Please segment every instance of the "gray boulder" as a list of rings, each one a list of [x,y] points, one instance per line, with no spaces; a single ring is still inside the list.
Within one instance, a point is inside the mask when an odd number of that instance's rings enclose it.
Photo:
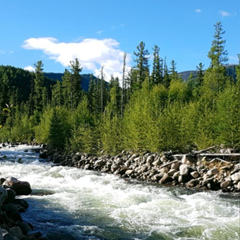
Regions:
[[[3,186],[5,188],[9,188],[15,191],[16,195],[29,195],[32,191],[32,190],[29,183],[25,181],[20,181],[17,179],[13,177],[9,177],[4,181]]]
[[[190,168],[187,164],[182,164],[183,165],[180,165],[179,169],[181,177],[182,176],[187,176],[189,174]]]
[[[8,194],[6,190],[2,187],[0,187],[0,207],[1,207],[3,203],[7,200]]]

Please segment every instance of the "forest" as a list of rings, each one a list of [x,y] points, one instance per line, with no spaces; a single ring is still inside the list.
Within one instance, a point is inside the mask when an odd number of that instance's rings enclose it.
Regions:
[[[112,77],[111,81],[107,83],[104,78],[104,68],[102,67],[100,76],[95,78],[92,74],[88,91],[82,89],[81,64],[78,59],[72,60],[60,80],[54,81],[44,75],[44,65],[41,60],[34,64],[35,69],[34,73],[9,66],[0,66],[0,142],[46,143],[50,149],[69,152],[104,153],[115,154],[125,150],[159,152],[171,150],[175,152],[188,152],[194,149],[200,149],[215,145],[223,145],[240,151],[240,65],[235,66],[235,76],[228,74],[226,64],[228,60],[227,53],[225,49],[224,31],[221,23],[217,22],[214,26],[214,35],[208,55],[211,64],[206,70],[201,62],[196,68],[196,74],[191,74],[186,81],[178,74],[175,61],[171,61],[171,66],[167,66],[166,59],[160,58],[160,49],[156,44],[153,48],[153,63],[150,70],[149,57],[150,53],[146,48],[144,42],[140,42],[134,52],[135,64],[128,73],[125,69],[126,53],[123,57],[122,79]]]

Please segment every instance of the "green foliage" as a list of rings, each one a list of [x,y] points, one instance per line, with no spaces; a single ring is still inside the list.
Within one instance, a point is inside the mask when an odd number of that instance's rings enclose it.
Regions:
[[[69,150],[77,152],[77,151],[86,152],[95,152],[97,151],[98,141],[98,136],[93,116],[90,112],[88,108],[88,101],[86,97],[84,97],[78,106],[78,107],[72,115],[71,121],[72,123],[72,134],[69,140],[68,149]]]
[[[237,85],[229,85],[222,93],[219,97],[219,99],[217,103],[217,111],[218,129],[217,127],[218,135],[218,141],[221,143],[225,144],[226,146],[233,147],[237,149],[240,149],[240,109],[239,105],[240,101],[240,93],[239,89]]]
[[[227,55],[227,51],[223,48],[225,48],[225,44],[226,40],[223,40],[223,36],[225,32],[222,28],[222,26],[221,22],[218,22],[214,25],[215,29],[214,38],[212,42],[212,46],[208,54],[209,59],[210,57],[211,63],[211,68],[214,68],[224,64],[228,60]]]
[[[52,117],[51,115],[50,122],[48,135],[48,139],[47,141],[49,148],[54,149],[60,150],[64,150],[68,141],[68,140],[71,135],[71,124],[69,120],[68,110],[64,109],[66,108],[61,108],[57,107],[53,109]]]

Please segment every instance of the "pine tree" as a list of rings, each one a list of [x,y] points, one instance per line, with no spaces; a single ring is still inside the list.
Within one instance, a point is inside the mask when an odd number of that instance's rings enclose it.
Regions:
[[[59,81],[57,81],[52,90],[52,105],[55,106],[62,106],[63,104],[63,94],[62,83]]]
[[[71,100],[71,109],[76,108],[80,101],[82,96],[81,81],[81,77],[80,73],[82,70],[82,68],[80,64],[78,59],[76,57],[75,61],[70,61],[70,65],[71,69],[70,68],[71,74],[71,84],[70,88]]]
[[[163,80],[163,84],[167,89],[170,85],[171,79],[169,74],[168,65],[167,67],[166,57],[164,60],[164,67],[163,71],[164,73]]]
[[[42,111],[43,105],[43,90],[44,82],[43,65],[42,61],[38,61],[35,65],[34,63],[35,69],[34,87],[34,93],[33,97],[34,105],[34,109],[38,111]]]
[[[218,22],[214,25],[215,27],[215,31],[214,38],[212,42],[212,46],[208,54],[208,56],[211,60],[210,67],[206,72],[204,76],[204,83],[203,83],[205,90],[203,91],[207,92],[208,90],[212,91],[216,94],[222,91],[227,83],[231,80],[230,79],[226,74],[226,68],[223,64],[228,60],[227,55],[227,51],[224,50],[224,45],[226,41],[225,40],[224,41],[222,35],[226,32],[222,30],[222,26],[220,22]]]
[[[64,106],[65,106],[69,109],[73,108],[72,107],[72,89],[71,74],[66,68],[63,76],[62,79],[62,86],[63,100]]]
[[[163,82],[163,69],[162,62],[163,64],[162,58],[161,60],[159,53],[160,49],[156,44],[153,49],[154,50],[153,55],[153,67],[151,79],[152,84],[158,84]]]
[[[222,28],[222,26],[221,22],[217,22],[214,26],[215,27],[215,31],[214,38],[212,42],[212,46],[208,54],[209,59],[210,57],[211,63],[210,67],[213,68],[219,67],[221,65],[228,61],[227,52],[224,48],[225,48],[225,44],[226,40],[225,39],[224,41],[222,36],[226,33],[225,32]]]
[[[136,88],[139,89],[146,78],[147,77],[149,76],[149,65],[148,61],[149,57],[149,52],[146,48],[145,50],[145,43],[141,41],[139,45],[137,47],[137,52],[134,52],[135,57],[136,57],[134,60],[136,63],[135,69],[137,70],[137,75],[133,82],[134,82]]]

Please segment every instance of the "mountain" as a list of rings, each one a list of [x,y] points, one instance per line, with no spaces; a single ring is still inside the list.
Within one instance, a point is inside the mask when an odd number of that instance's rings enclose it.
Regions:
[[[226,65],[226,71],[227,75],[232,76],[236,82],[236,69],[237,65],[233,64],[229,65]],[[191,74],[192,73],[194,79],[197,75],[197,71],[195,70],[191,70],[193,71],[185,71],[177,73],[181,76],[181,78],[186,81],[187,79],[188,81],[189,77]]]
[[[28,71],[21,68],[17,68],[12,66],[6,66],[0,65],[0,81],[3,77],[5,73],[6,74],[9,80],[10,92],[11,96],[15,95],[15,99],[16,97],[18,102],[25,102],[28,100],[31,90],[31,85],[34,80],[34,73]],[[56,82],[51,79],[45,76],[44,81],[44,85],[47,89],[50,94],[51,91],[51,86],[55,84]]]
[[[87,92],[89,88],[89,84],[91,79],[91,74],[81,74],[81,79],[82,83],[81,86],[84,91]],[[55,81],[60,80],[58,81],[62,81],[62,78],[64,74],[62,73],[56,73],[51,72],[47,73],[44,73],[44,74],[46,77]],[[96,78],[96,77],[92,75],[93,80],[97,79]]]

